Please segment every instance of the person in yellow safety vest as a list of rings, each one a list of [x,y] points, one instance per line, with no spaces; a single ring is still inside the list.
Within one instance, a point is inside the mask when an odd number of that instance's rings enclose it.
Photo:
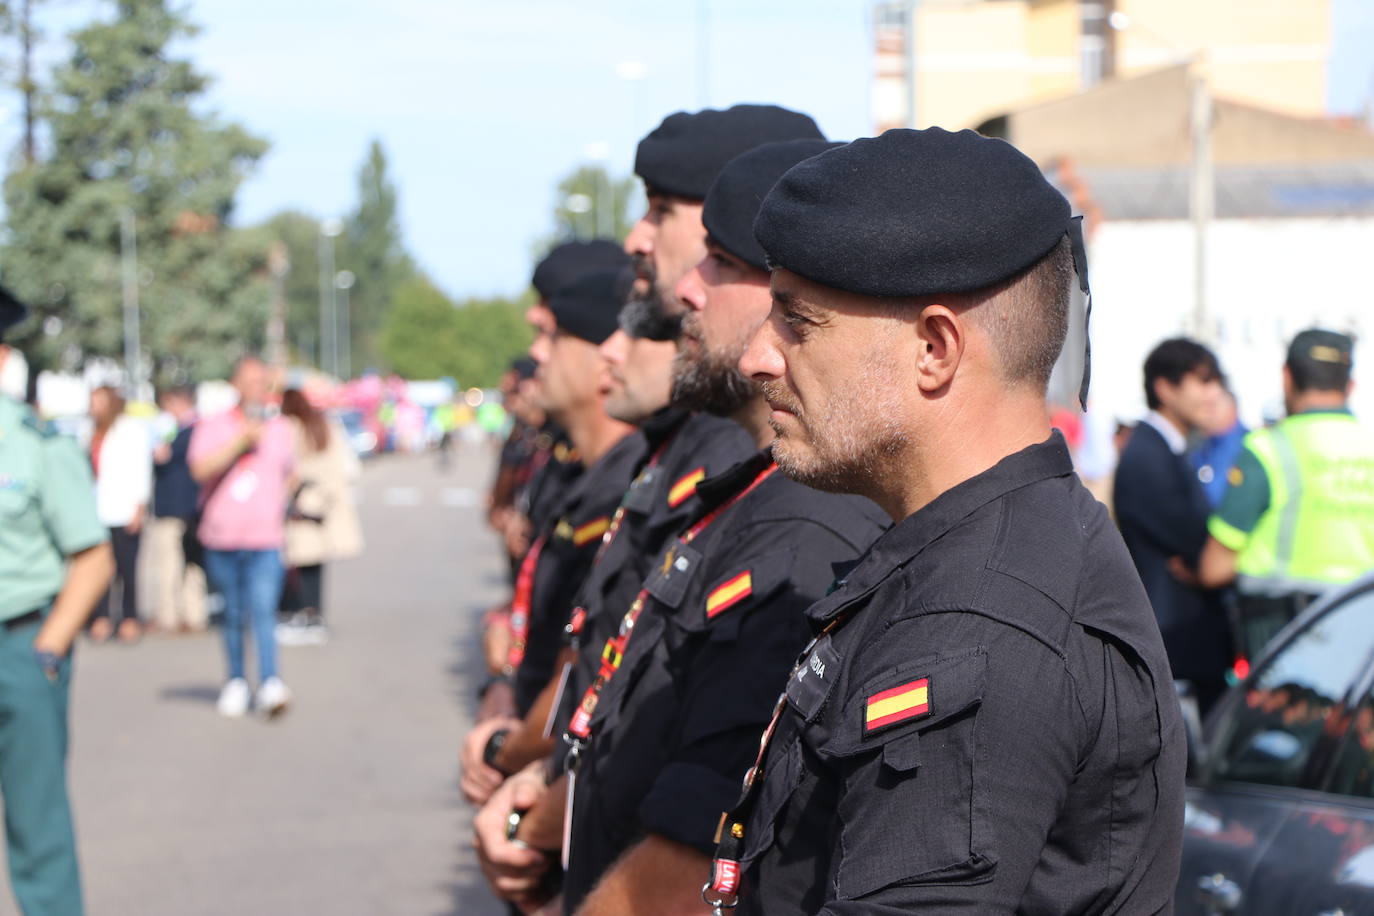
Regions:
[[[1353,339],[1347,335],[1313,328],[1299,333],[1290,344],[1283,372],[1287,417],[1276,425],[1250,433],[1229,476],[1228,490],[1208,526],[1210,536],[1199,561],[1198,579],[1207,587],[1236,584],[1245,657],[1253,660],[1272,636],[1313,600],[1332,587],[1345,584],[1374,569],[1374,429],[1357,421],[1346,404],[1352,387]]]

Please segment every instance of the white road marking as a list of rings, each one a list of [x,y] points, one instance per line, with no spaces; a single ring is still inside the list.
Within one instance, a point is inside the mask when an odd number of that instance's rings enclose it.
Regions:
[[[392,486],[384,489],[382,495],[383,504],[389,506],[414,506],[421,504],[421,488],[410,486]]]
[[[477,505],[479,501],[478,493],[473,488],[447,487],[440,491],[439,503],[445,506],[457,508],[469,508]]]

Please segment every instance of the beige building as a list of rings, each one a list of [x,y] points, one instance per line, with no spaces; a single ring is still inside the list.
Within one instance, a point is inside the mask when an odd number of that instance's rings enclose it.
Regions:
[[[1328,0],[899,0],[875,5],[875,75],[872,98],[874,124],[878,131],[909,123],[957,128],[973,126],[996,114],[1092,87],[1106,78],[1134,76],[1192,59],[1201,66],[1215,95],[1300,116],[1317,116],[1324,113],[1331,24]]]

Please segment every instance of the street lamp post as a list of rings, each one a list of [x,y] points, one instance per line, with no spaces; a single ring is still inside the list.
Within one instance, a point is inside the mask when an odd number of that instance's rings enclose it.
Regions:
[[[331,218],[321,223],[319,245],[320,275],[319,289],[320,299],[319,313],[318,368],[338,376],[338,341],[335,332],[334,259],[335,249],[334,240],[343,230],[342,220]],[[331,357],[327,368],[326,363],[327,353]]]
[[[342,296],[342,307],[337,311],[340,319],[339,326],[335,330],[336,336],[342,343],[342,371],[335,373],[345,380],[351,379],[351,316],[350,291],[355,282],[355,275],[347,270],[340,270],[335,274],[334,287]]]

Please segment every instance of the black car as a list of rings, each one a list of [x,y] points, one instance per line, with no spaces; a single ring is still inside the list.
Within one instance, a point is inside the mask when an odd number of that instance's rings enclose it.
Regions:
[[[1194,775],[1188,792],[1183,862],[1176,898],[1177,913],[1310,914],[1314,916],[1374,914],[1374,574],[1315,603],[1276,638],[1242,683],[1233,688],[1209,717],[1201,740],[1195,743]]]

